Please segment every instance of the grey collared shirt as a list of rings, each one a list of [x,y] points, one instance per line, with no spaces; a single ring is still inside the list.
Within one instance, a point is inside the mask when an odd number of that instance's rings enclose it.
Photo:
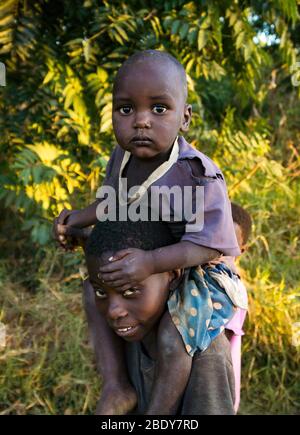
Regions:
[[[223,174],[214,162],[208,157],[187,143],[181,135],[178,139],[178,153],[175,160],[160,176],[155,178],[149,187],[147,184],[147,191],[151,194],[150,190],[154,186],[158,188],[164,186],[170,189],[174,186],[178,186],[182,189],[187,186],[191,187],[193,204],[197,186],[202,186],[204,190],[203,225],[200,231],[188,231],[187,229],[190,222],[184,215],[184,209],[181,220],[174,220],[174,209],[171,202],[171,214],[170,218],[166,223],[169,227],[174,237],[174,242],[183,241],[189,241],[193,243],[214,249],[225,255],[234,257],[240,255],[240,251],[234,229],[230,202],[228,196],[226,183]],[[129,159],[122,148],[117,145],[112,154],[108,164],[104,184],[114,187],[119,193],[119,183],[122,172],[121,170],[124,166],[124,161]],[[159,203],[158,215],[162,216],[161,207]],[[182,200],[182,208],[185,204]]]

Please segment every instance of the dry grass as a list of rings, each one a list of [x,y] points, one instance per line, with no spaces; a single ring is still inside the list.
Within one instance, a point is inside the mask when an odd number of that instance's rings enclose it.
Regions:
[[[73,292],[60,291],[61,282],[50,279],[46,290],[39,289],[34,295],[19,285],[13,285],[9,280],[2,279],[0,302],[2,307],[0,320],[7,326],[7,334],[6,347],[0,352],[0,414],[81,414],[92,413],[100,390],[100,384],[94,368],[92,355],[88,344],[86,327],[83,315],[79,279],[73,280]]]

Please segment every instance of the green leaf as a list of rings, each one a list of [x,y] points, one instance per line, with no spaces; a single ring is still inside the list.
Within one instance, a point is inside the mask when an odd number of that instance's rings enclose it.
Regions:
[[[241,48],[244,42],[245,38],[245,34],[244,32],[240,32],[237,37],[236,41],[236,45],[237,49]]]
[[[48,71],[45,77],[44,76],[43,84],[46,84],[52,80],[55,76],[55,71],[51,71],[53,70],[49,71]]]
[[[180,27],[179,34],[180,38],[183,39],[187,36],[189,29],[189,24],[187,23],[182,23],[184,24]]]
[[[198,34],[198,41],[197,39],[198,46],[198,50],[201,51],[205,46],[207,42],[207,31],[201,28]]]
[[[125,41],[129,41],[129,38],[127,34],[123,28],[121,26],[115,25],[115,27],[116,31],[120,34],[121,38]]]
[[[81,43],[83,43],[83,52],[85,59],[86,62],[89,62],[91,54],[91,45],[89,41],[90,40],[85,40]]]
[[[196,28],[190,28],[189,31],[187,38],[188,41],[190,45],[193,45],[197,40],[198,33],[198,29]]]
[[[181,22],[180,20],[175,20],[172,24],[171,28],[171,32],[172,34],[176,34],[177,33],[180,26]]]

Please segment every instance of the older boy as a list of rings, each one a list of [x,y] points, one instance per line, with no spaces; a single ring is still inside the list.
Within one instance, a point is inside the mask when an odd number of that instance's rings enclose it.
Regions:
[[[146,225],[144,222],[130,223],[124,227],[112,222],[96,225],[89,239],[85,250],[90,282],[94,286],[85,288],[85,303],[87,316],[94,340],[94,344],[104,316],[113,332],[122,337],[126,344],[127,364],[129,376],[137,394],[137,402],[136,413],[147,414],[152,398],[152,390],[157,374],[157,349],[162,347],[157,342],[162,339],[165,344],[172,342],[172,355],[176,358],[174,347],[178,347],[180,356],[182,344],[179,334],[168,328],[164,329],[160,321],[166,311],[169,294],[181,284],[182,271],[177,269],[172,271],[152,275],[139,284],[138,289],[120,290],[115,286],[103,282],[98,275],[99,266],[106,263],[115,250],[130,247],[152,249],[168,245],[171,240],[163,223]],[[234,400],[234,382],[229,343],[223,332],[212,343],[206,351],[194,354],[189,382],[182,392],[175,388],[174,378],[180,377],[180,364],[172,367],[174,371],[168,374],[168,379],[164,379],[164,389],[161,393],[161,400],[175,404],[171,413],[179,415],[184,414],[204,415],[221,414],[234,414],[233,406]]]

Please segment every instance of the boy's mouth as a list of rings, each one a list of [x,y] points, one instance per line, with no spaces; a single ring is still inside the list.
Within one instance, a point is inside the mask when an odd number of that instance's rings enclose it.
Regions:
[[[115,327],[113,328],[116,334],[122,337],[127,337],[135,335],[139,327],[138,325],[134,326],[118,327]]]

